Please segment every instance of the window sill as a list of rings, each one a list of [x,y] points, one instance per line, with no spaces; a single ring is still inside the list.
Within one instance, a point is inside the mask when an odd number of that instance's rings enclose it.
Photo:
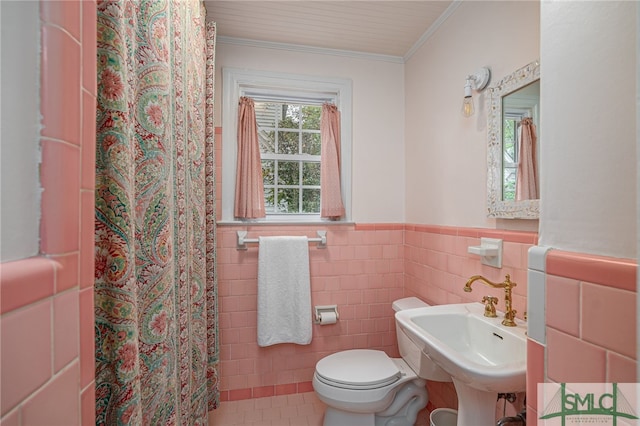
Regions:
[[[318,220],[288,220],[250,221],[230,220],[216,221],[217,226],[344,226],[355,225],[355,222],[349,221],[340,221]]]

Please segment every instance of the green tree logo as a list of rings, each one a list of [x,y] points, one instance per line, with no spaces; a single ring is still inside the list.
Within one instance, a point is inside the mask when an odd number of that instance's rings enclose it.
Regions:
[[[639,418],[628,400],[614,382],[611,392],[588,392],[582,393],[567,391],[566,383],[562,383],[556,393],[545,407],[539,419],[544,420],[560,417],[561,426],[565,426],[568,418],[573,423],[594,423],[599,418],[601,423],[609,423],[607,417],[610,417],[613,426],[617,426],[619,418],[634,420]]]

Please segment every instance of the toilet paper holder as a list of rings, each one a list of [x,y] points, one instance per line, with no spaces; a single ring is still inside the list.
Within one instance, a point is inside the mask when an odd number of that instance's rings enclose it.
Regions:
[[[339,319],[339,315],[337,309],[337,305],[317,305],[319,306],[314,306],[314,323],[316,324],[320,324],[321,316],[322,313],[335,313],[336,319],[337,320]]]

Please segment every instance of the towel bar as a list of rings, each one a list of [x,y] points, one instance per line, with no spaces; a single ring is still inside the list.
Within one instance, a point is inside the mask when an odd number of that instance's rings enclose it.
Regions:
[[[237,250],[248,250],[247,244],[252,243],[257,243],[260,241],[257,238],[253,239],[246,238],[247,231],[237,231]],[[308,242],[317,242],[317,248],[326,248],[327,242],[327,231],[323,230],[317,231],[318,238],[308,238]]]

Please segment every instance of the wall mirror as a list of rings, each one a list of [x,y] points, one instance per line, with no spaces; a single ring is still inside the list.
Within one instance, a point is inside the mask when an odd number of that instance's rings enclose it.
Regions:
[[[539,166],[538,162],[541,130],[539,121],[540,113],[540,70],[539,61],[534,61],[508,75],[488,89],[488,152],[487,164],[488,216],[496,218],[521,219],[539,219],[539,200],[534,187],[539,184]],[[516,191],[520,167],[520,177],[520,186]]]

